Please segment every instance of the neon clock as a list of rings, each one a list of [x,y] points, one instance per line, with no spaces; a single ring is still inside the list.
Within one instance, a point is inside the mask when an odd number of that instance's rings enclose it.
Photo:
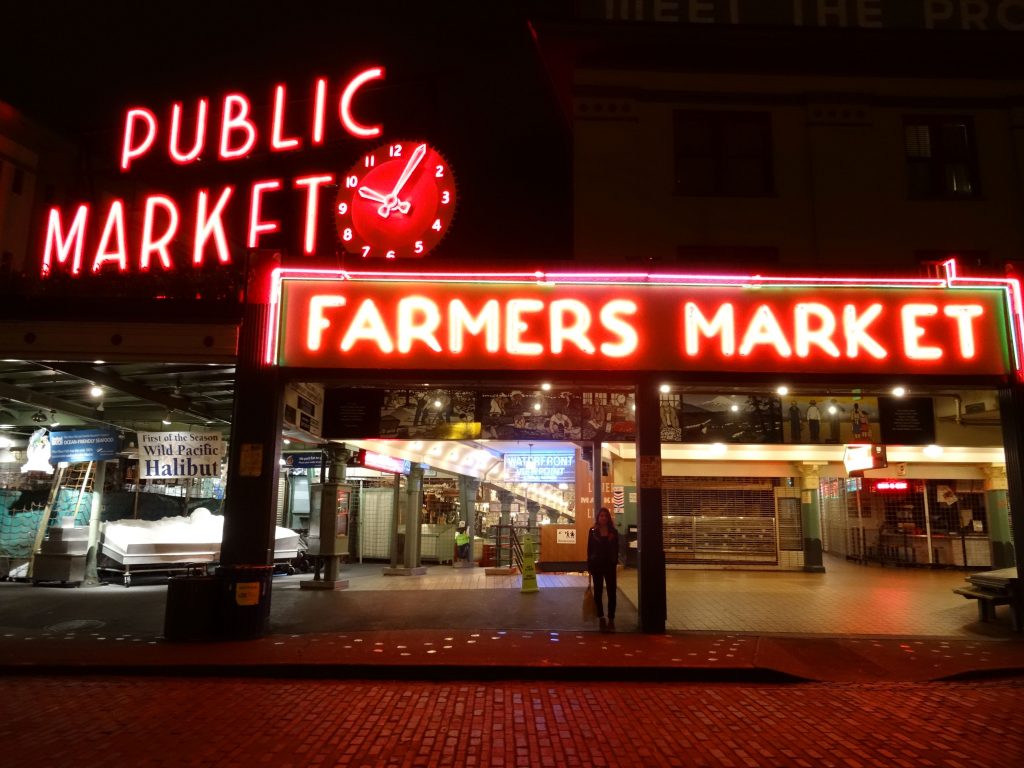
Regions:
[[[342,179],[335,209],[337,233],[346,251],[367,258],[393,258],[422,257],[435,247],[449,228],[455,209],[456,195],[454,179],[447,161],[434,149],[424,142],[399,141],[381,146],[363,155]]]

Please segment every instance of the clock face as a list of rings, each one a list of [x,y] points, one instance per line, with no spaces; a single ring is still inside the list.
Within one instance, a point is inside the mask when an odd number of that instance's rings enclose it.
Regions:
[[[448,229],[455,210],[455,183],[448,164],[436,150],[423,142],[399,141],[381,146],[364,154],[341,180],[335,211],[337,232],[346,251],[367,258],[395,258],[422,257],[436,246]]]

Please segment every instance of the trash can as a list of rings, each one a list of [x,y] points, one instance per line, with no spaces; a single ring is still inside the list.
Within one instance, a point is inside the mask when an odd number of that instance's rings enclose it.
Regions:
[[[164,635],[165,639],[178,642],[215,640],[219,635],[217,612],[220,580],[213,576],[179,576],[169,579],[168,584],[165,612]]]
[[[235,566],[222,566],[217,569],[217,578],[220,584],[220,605],[219,630],[222,639],[233,640],[257,639],[266,633],[269,620],[271,583],[273,572],[273,565],[239,565]]]

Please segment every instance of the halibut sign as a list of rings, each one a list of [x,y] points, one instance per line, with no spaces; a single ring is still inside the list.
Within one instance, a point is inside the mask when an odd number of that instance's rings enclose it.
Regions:
[[[139,453],[140,479],[151,479],[218,478],[220,474],[220,463],[223,456],[223,438],[218,432],[196,432],[171,431],[167,432],[139,432]]]
[[[453,275],[364,276],[346,272],[342,279],[287,277],[279,280],[279,300],[266,360],[284,366],[322,368],[425,369],[640,370],[979,375],[1003,376],[1018,369],[1005,291],[982,287],[951,288],[909,280],[902,285],[847,281],[838,285],[779,285],[764,277],[758,285],[696,285],[665,279],[658,283],[600,277],[561,281],[478,275],[479,281]]]

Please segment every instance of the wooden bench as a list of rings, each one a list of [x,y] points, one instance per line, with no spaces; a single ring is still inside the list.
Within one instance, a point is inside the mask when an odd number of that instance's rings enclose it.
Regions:
[[[1022,631],[1021,617],[1013,603],[1013,598],[1009,585],[1005,588],[985,587],[974,585],[970,585],[953,589],[954,593],[959,594],[968,599],[978,600],[979,622],[989,622],[995,620],[995,607],[999,605],[1011,605],[1014,628],[1018,633]]]

